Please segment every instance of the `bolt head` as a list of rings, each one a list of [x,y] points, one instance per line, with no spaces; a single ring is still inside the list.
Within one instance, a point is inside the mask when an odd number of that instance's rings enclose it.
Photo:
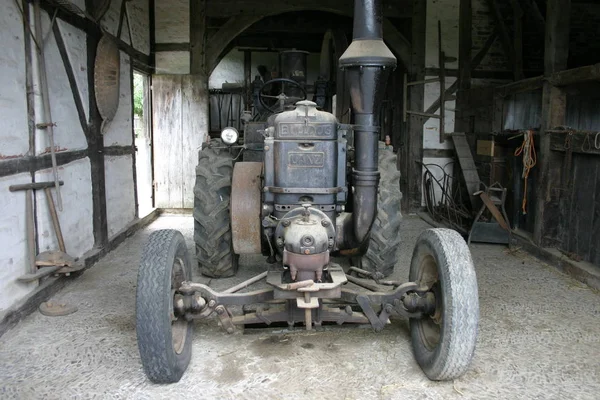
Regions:
[[[324,219],[321,222],[321,223],[323,227],[327,227],[330,226],[330,222],[328,220]]]
[[[211,308],[215,306],[216,305],[216,301],[214,300],[210,300],[208,304]]]
[[[230,334],[234,333],[234,329],[233,327],[229,327],[228,329],[227,327],[227,333]]]
[[[178,298],[175,302],[175,308],[179,309],[183,309],[184,307],[184,302],[183,298]]]
[[[283,247],[284,245],[284,241],[280,238],[278,239],[277,239],[276,243],[278,247]]]
[[[283,226],[286,227],[290,226],[291,222],[290,220],[283,220],[282,223]]]
[[[223,307],[218,307],[216,310],[217,314],[220,315],[224,314],[225,310]]]

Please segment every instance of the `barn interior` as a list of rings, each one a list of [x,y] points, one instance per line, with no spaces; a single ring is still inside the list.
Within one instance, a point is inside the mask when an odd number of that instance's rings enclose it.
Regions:
[[[600,339],[600,115],[600,4],[593,0],[381,0],[383,40],[397,61],[380,97],[378,138],[396,157],[400,177],[397,215],[405,218],[397,233],[402,249],[393,277],[405,279],[417,234],[430,227],[452,228],[470,245],[479,282],[481,333],[473,367],[462,381],[440,386],[422,377],[410,355],[409,331],[400,322],[388,333],[324,329],[322,343],[316,334],[258,330],[237,339],[220,332],[215,321],[202,321],[195,337],[192,365],[179,386],[161,387],[148,382],[140,365],[135,338],[135,277],[144,241],[153,230],[168,227],[181,230],[193,255],[197,165],[205,145],[231,127],[242,137],[244,161],[262,161],[267,117],[285,110],[279,91],[310,100],[345,126],[356,124],[349,83],[339,60],[353,41],[353,0],[284,0],[272,3],[253,0],[1,0],[0,33],[4,50],[0,54],[0,231],[0,347],[0,392],[16,398],[63,397],[79,394],[133,398],[160,398],[204,392],[209,398],[258,397],[394,398],[430,392],[439,397],[502,398],[517,388],[531,398],[549,398],[544,384],[556,388],[556,396],[591,399],[600,388],[600,367],[593,351]],[[240,276],[221,280],[198,276],[202,283],[223,289],[261,272],[261,259],[241,257]],[[58,391],[55,384],[40,378],[58,364],[72,385]],[[362,384],[345,386],[342,377],[326,380],[337,356],[344,372]],[[107,339],[106,360],[84,356]],[[307,384],[295,383],[283,390],[299,368],[307,368]],[[221,374],[209,373],[203,362],[221,366]],[[252,367],[275,359],[281,368]],[[66,316],[40,315],[40,306],[51,314],[78,310]],[[292,81],[285,85],[268,84],[272,79]],[[40,375],[28,384],[28,370]],[[61,351],[49,357],[55,344]],[[392,353],[394,367],[385,364]],[[392,372],[407,369],[406,377]]]

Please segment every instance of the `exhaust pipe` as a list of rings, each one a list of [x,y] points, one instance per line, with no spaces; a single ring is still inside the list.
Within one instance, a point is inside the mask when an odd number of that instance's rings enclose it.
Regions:
[[[355,166],[353,170],[354,195],[353,200],[353,227],[355,238],[360,245],[367,240],[377,212],[377,191],[379,182],[378,161],[379,112],[389,74],[396,66],[396,58],[382,40],[382,9],[380,0],[355,0],[353,35],[353,41],[339,60],[339,65],[345,72],[347,84],[349,88],[351,104],[354,120]]]

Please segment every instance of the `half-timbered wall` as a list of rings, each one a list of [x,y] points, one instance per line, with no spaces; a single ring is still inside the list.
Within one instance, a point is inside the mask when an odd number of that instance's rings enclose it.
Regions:
[[[63,210],[58,212],[67,252],[73,257],[84,257],[94,249],[101,249],[109,243],[110,239],[136,219],[136,204],[132,114],[131,76],[133,66],[150,71],[149,0],[112,1],[110,8],[98,23],[87,17],[78,16],[56,8],[49,2],[41,1],[42,36],[46,39],[38,42],[45,54],[52,121],[42,121],[42,102],[37,64],[37,45],[30,34],[35,31],[33,20],[34,8],[31,1],[0,0],[0,39],[3,49],[0,53],[0,117],[4,124],[0,134],[0,240],[0,315],[36,288],[36,284],[17,283],[16,277],[29,272],[25,222],[25,192],[8,192],[9,185],[53,180],[50,157],[50,144],[47,130],[35,128],[37,123],[54,122],[54,145],[57,156],[59,178],[65,182],[61,189]],[[121,67],[119,107],[116,116],[102,127],[94,102],[93,65],[96,45],[103,31],[112,36],[121,50]],[[34,199],[36,252],[58,249],[44,193],[38,190]],[[85,9],[87,0],[72,1],[78,8]]]

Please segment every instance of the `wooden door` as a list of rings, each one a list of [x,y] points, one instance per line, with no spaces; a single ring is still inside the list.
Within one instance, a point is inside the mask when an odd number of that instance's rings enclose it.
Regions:
[[[153,119],[153,136],[155,208],[193,208],[193,190],[198,151],[202,143],[208,136],[208,96],[207,83],[205,77],[194,75],[154,75],[152,89]]]

